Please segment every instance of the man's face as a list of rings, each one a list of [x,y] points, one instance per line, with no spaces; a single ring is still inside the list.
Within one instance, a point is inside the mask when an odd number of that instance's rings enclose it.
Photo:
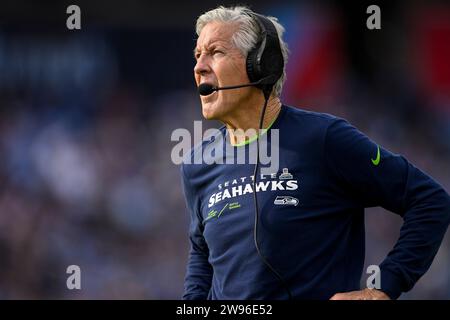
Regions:
[[[244,84],[249,82],[246,70],[245,59],[240,50],[233,45],[232,38],[233,33],[237,30],[237,26],[229,23],[211,22],[204,26],[198,39],[194,54],[197,62],[194,68],[194,74],[197,86],[203,83],[208,83],[218,87],[230,85]],[[213,119],[222,120],[234,112],[238,107],[243,108],[254,92],[254,90],[247,88],[217,91],[207,96],[201,96],[202,109],[203,115],[206,119]]]

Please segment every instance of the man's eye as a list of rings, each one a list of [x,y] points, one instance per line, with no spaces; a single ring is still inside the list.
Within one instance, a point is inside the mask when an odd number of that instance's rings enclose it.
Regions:
[[[219,54],[223,54],[223,52],[219,50],[214,50],[213,53],[213,55]]]

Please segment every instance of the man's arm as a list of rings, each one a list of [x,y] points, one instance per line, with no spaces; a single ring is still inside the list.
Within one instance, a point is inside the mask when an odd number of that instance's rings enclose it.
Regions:
[[[325,148],[324,153],[330,171],[342,184],[357,205],[364,207],[382,206],[388,210],[400,215],[404,220],[397,243],[380,266],[381,274],[381,290],[392,299],[398,298],[402,292],[409,291],[423,274],[428,270],[439,248],[450,221],[450,197],[441,186],[430,177],[411,164],[403,157],[392,153],[380,147],[346,121],[340,119],[330,125],[325,140]],[[369,292],[363,289],[360,295],[365,295]],[[354,295],[346,298],[359,298]]]
[[[184,292],[182,298],[185,300],[206,300],[211,286],[213,270],[208,261],[209,251],[203,235],[203,226],[201,221],[201,217],[196,204],[195,193],[187,178],[182,164],[181,171],[184,194],[188,210],[190,214],[190,225],[189,229],[190,249],[184,285]]]

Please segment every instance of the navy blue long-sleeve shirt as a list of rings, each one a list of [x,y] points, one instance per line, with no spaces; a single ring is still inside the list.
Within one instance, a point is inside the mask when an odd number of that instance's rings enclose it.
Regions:
[[[260,249],[273,267],[283,276],[294,298],[315,299],[328,299],[336,293],[359,290],[363,270],[365,251],[364,207],[380,206],[401,216],[404,222],[397,242],[380,266],[381,274],[380,289],[394,299],[412,288],[419,278],[428,270],[446,232],[450,219],[450,197],[440,185],[401,156],[392,153],[373,142],[346,121],[331,115],[307,111],[283,105],[271,129],[279,129],[279,171],[268,175],[258,176],[257,183],[259,210],[258,240]],[[185,164],[181,168],[185,196],[191,220],[189,231],[190,248],[183,299],[287,299],[289,294],[258,256],[253,239],[254,218],[253,187],[253,164]],[[217,139],[204,142],[193,149],[190,160],[215,143],[230,143]],[[248,148],[255,142],[235,148]],[[271,133],[270,129],[267,133],[269,142]],[[222,126],[221,131],[226,136],[226,131]]]

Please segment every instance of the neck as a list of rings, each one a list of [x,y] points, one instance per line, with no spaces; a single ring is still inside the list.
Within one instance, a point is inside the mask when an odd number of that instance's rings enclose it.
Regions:
[[[261,114],[265,100],[261,95],[262,99],[258,99],[258,101],[249,105],[245,108],[237,108],[237,114],[223,121],[227,128],[229,135],[231,144],[234,145],[241,144],[251,139],[256,135],[259,134],[259,126]],[[262,129],[265,129],[269,127],[277,117],[281,109],[281,103],[278,97],[270,96],[266,109],[264,117]]]

